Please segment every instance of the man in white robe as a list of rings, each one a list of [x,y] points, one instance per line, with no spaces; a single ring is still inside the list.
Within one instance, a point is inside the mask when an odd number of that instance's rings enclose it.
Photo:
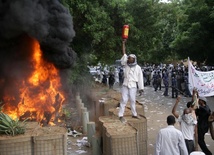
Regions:
[[[121,59],[121,65],[125,67],[124,74],[124,81],[122,86],[121,93],[122,97],[120,103],[120,107],[118,115],[121,122],[126,122],[126,121],[123,116],[125,109],[126,103],[127,105],[128,100],[130,100],[131,111],[132,113],[132,117],[135,118],[139,119],[138,115],[137,115],[135,103],[136,103],[136,97],[137,89],[139,89],[139,91],[140,95],[141,95],[144,89],[144,85],[143,76],[141,68],[137,63],[137,59],[135,55],[133,54],[131,54],[127,56],[125,49],[125,40],[123,40],[123,47],[122,52],[123,50],[123,56]]]

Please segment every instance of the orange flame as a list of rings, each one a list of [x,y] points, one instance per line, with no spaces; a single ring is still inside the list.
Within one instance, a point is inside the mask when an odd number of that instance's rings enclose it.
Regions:
[[[33,70],[31,75],[30,75],[29,79],[25,80],[20,84],[21,86],[19,90],[20,98],[16,108],[9,102],[14,100],[13,97],[4,96],[4,100],[7,101],[5,110],[11,117],[16,118],[22,118],[24,119],[28,117],[35,120],[39,122],[43,121],[44,119],[48,119],[47,122],[52,121],[56,118],[61,109],[62,104],[65,98],[64,97],[60,90],[61,85],[58,71],[53,64],[47,62],[42,59],[42,52],[39,44],[37,40],[33,40],[33,45],[32,66]]]

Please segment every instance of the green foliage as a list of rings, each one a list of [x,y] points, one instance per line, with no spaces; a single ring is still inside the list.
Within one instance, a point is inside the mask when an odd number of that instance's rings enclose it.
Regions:
[[[211,56],[213,55],[212,51],[214,47],[213,41],[214,11],[214,1],[210,0],[173,0],[172,3],[159,3],[158,1],[144,0],[66,0],[62,0],[62,2],[70,11],[73,17],[73,22],[76,35],[71,45],[80,58],[83,54],[87,63],[95,65],[99,62],[107,64],[112,64],[117,59],[121,58],[121,38],[122,28],[125,23],[130,25],[129,37],[127,41],[127,53],[135,53],[138,57],[138,62],[142,64],[144,62],[155,62],[155,63],[167,61],[179,58],[183,59],[189,57],[195,60],[202,61],[206,60],[207,62],[212,63]]]
[[[64,119],[69,119],[71,116],[71,112],[66,108],[62,108],[62,115],[66,118]]]
[[[75,89],[77,92],[82,90],[83,89],[88,88],[86,87],[90,88],[92,84],[91,81],[92,83],[92,77],[89,73],[89,69],[87,67],[87,56],[83,55],[83,56],[79,58],[80,59],[76,61],[78,62],[73,66],[73,68],[69,70],[69,83],[72,87],[74,91]]]
[[[214,21],[212,17],[213,11],[213,1],[207,1],[203,0],[195,1],[197,0],[194,0],[190,1],[186,1],[181,7],[185,8],[183,13],[185,18],[181,19],[179,22],[179,29],[180,33],[177,36],[172,43],[172,47],[183,58],[188,57],[188,55],[191,59],[196,60],[200,62],[205,62],[209,64],[213,64],[214,62],[212,59],[213,55],[214,56],[213,52],[214,48],[213,43],[214,43],[213,32]]]
[[[121,48],[122,47],[118,48],[118,43],[120,47],[121,46],[118,38],[120,38],[122,29],[119,35],[117,31],[118,23],[121,30],[123,24],[121,19],[118,21],[118,16],[122,17],[124,13],[120,13],[123,11],[123,1],[99,1],[91,0],[87,1],[83,0],[73,0],[75,1],[64,0],[63,3],[70,8],[73,18],[74,28],[76,32],[76,36],[73,41],[71,45],[74,50],[80,55],[88,55],[88,62],[91,64],[96,64],[99,62],[114,63],[115,56],[120,57]],[[114,26],[117,25],[117,27]]]
[[[21,134],[24,134],[26,129],[26,124],[25,122],[27,119],[22,122],[21,123],[18,119],[14,120],[9,116],[6,114],[2,112],[0,112],[0,134],[5,134],[13,136]]]

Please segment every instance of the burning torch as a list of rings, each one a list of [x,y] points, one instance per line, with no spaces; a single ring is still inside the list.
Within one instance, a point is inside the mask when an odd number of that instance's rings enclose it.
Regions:
[[[129,27],[129,25],[125,25],[123,26],[122,35],[122,39],[124,40],[128,39]]]
[[[122,38],[123,42],[122,47],[122,54],[123,54],[127,53],[125,51],[125,43],[128,38],[129,29],[129,25],[124,25],[123,27],[122,34]]]

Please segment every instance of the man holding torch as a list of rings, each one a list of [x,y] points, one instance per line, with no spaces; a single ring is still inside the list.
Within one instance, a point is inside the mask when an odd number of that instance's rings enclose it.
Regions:
[[[123,67],[124,65],[125,70],[124,71],[124,81],[122,85],[121,94],[122,97],[120,103],[120,107],[118,115],[119,116],[119,120],[123,123],[127,122],[126,121],[123,116],[125,109],[126,103],[127,105],[128,100],[130,100],[130,103],[132,115],[133,118],[139,119],[138,115],[137,115],[135,103],[136,103],[136,98],[137,88],[139,88],[139,90],[140,96],[143,92],[144,88],[143,76],[141,68],[137,63],[137,57],[133,54],[128,55],[127,56],[125,47],[126,39],[128,38],[123,38],[122,45],[122,49],[123,55],[121,59],[121,63]],[[126,33],[128,32],[126,31],[125,31]]]

